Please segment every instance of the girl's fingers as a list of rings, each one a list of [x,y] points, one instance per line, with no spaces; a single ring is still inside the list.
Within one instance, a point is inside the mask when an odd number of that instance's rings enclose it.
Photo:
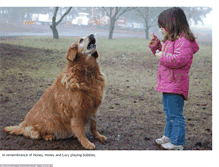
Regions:
[[[154,37],[153,33],[151,33],[151,39],[155,38]]]

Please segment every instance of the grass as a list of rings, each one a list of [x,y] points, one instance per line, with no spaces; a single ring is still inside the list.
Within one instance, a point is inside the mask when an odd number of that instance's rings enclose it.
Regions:
[[[143,94],[142,90],[150,90],[153,92],[156,85],[156,67],[158,67],[158,61],[152,54],[148,46],[149,40],[141,39],[136,39],[118,38],[114,40],[109,40],[106,38],[98,38],[98,51],[100,55],[99,62],[101,67],[101,71],[106,74],[108,87],[116,87],[121,91],[117,92],[122,96],[137,96]],[[34,58],[28,59],[24,59],[20,57],[16,59],[16,62],[21,62],[23,71],[25,69],[30,77],[40,79],[43,81],[47,80],[51,81],[56,78],[65,65],[65,55],[68,48],[77,38],[71,37],[62,37],[58,40],[55,40],[51,37],[29,36],[31,37],[20,37],[13,39],[6,39],[4,43],[28,47],[33,47],[39,49],[45,49],[52,50],[53,53],[47,54],[39,52]],[[201,72],[197,75],[202,77],[202,82],[205,86],[198,89],[190,89],[190,96],[192,91],[195,94],[200,93],[200,89],[211,91],[211,77],[207,71],[212,70],[207,66],[202,66],[202,62],[212,64],[212,46],[201,45],[198,53],[194,57],[193,63],[191,68],[190,77],[190,85],[199,81],[191,76],[193,68]],[[21,70],[20,66],[10,69],[9,73],[17,72]],[[122,54],[126,55],[127,59],[123,59]],[[129,87],[129,89],[125,88]]]
[[[64,54],[65,56],[67,50],[71,43],[73,43],[77,38],[60,38],[59,40],[55,40],[49,37],[35,37],[29,36],[31,37],[17,37],[19,38],[5,40],[4,43],[28,47],[33,47],[39,49],[46,49],[53,50],[54,54],[46,55],[43,53],[39,53],[30,61],[21,57],[15,61],[22,62],[25,69],[30,65],[37,68],[37,70],[27,71],[31,72],[33,77],[40,77],[44,75],[47,76],[51,76],[45,74],[52,73],[56,73],[55,70],[59,71],[64,67],[62,66],[57,68],[58,64],[65,64],[65,59]],[[108,40],[105,38],[98,38],[98,51],[100,55],[99,61],[105,63],[109,64],[107,68],[103,68],[102,71],[108,75],[107,77],[111,76],[107,73],[110,72],[112,76],[117,76],[119,77],[127,75],[127,73],[133,73],[132,69],[126,69],[129,71],[122,70],[119,68],[118,70],[114,68],[119,66],[116,64],[119,60],[123,65],[129,63],[133,60],[133,56],[136,52],[139,53],[144,53],[149,52],[149,48],[147,46],[149,41],[145,40],[135,39],[124,39]],[[138,57],[134,61],[141,62],[142,60],[146,62],[146,53],[142,57]],[[121,55],[124,53],[127,55],[127,60],[123,60]],[[114,79],[110,77],[109,84],[111,84],[111,79],[115,85]],[[14,68],[15,72],[19,69]],[[142,77],[145,75],[141,73]],[[32,63],[34,60],[34,66]],[[119,84],[121,80],[117,83]]]
[[[136,90],[136,87],[144,87],[147,83],[147,89],[149,84],[152,89],[156,83],[156,75],[157,71],[152,68],[157,67],[158,61],[152,54],[148,46],[149,40],[141,39],[127,39],[118,38],[115,40],[109,40],[106,38],[98,38],[98,51],[100,55],[99,61],[101,66],[101,70],[106,74],[107,78],[107,85],[112,86],[112,85],[120,87],[121,89],[125,86],[131,85],[129,90],[133,90],[124,93],[136,95],[140,93],[141,91]],[[58,40],[55,40],[51,37],[47,37],[31,36],[29,37],[20,37],[13,39],[7,39],[3,41],[5,43],[22,46],[35,48],[40,49],[45,49],[52,50],[53,53],[47,54],[39,52],[34,58],[29,55],[32,59],[23,59],[22,57],[16,58],[16,62],[22,63],[22,69],[26,69],[31,66],[32,70],[28,69],[29,75],[33,77],[40,78],[44,77],[47,79],[57,76],[59,71],[65,66],[65,55],[68,48],[77,38],[63,37]],[[206,63],[212,63],[212,47],[208,46],[202,45],[198,53],[194,55],[194,57],[191,72],[193,68],[195,68],[200,71],[207,70],[212,70],[208,68]],[[208,73],[200,73],[203,77],[203,81],[207,83],[206,87],[211,88],[211,79],[208,78]],[[20,65],[19,67],[10,69],[10,72],[16,72],[20,70]],[[122,54],[126,55],[127,59],[122,59]],[[205,66],[200,66],[202,61]],[[130,82],[126,82],[127,79]]]

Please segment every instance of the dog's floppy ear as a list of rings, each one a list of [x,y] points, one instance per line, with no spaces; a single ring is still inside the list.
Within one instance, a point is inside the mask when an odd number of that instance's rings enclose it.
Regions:
[[[91,55],[95,58],[98,58],[99,56],[98,52],[96,51]]]
[[[69,46],[68,52],[66,56],[67,59],[71,61],[74,61],[75,57],[76,59],[77,51],[77,45],[73,43],[70,47]]]

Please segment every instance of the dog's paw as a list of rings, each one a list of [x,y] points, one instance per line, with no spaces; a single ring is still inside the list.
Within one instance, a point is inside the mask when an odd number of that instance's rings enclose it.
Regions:
[[[82,144],[84,148],[85,147],[87,149],[91,149],[89,150],[95,149],[95,145],[92,143],[90,142],[86,144]]]
[[[11,128],[12,127],[6,127],[2,130],[5,132],[10,132]]]
[[[105,142],[107,139],[108,138],[102,135],[99,135],[97,139],[102,142]]]
[[[95,149],[95,145],[93,143],[89,143],[91,144],[86,148],[89,149]]]
[[[56,137],[53,135],[47,135],[43,136],[43,139],[47,141],[50,141],[54,139]]]

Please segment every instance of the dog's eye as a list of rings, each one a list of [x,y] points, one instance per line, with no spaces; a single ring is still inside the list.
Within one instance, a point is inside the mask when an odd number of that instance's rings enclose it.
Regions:
[[[83,42],[83,39],[80,39],[79,43]]]

